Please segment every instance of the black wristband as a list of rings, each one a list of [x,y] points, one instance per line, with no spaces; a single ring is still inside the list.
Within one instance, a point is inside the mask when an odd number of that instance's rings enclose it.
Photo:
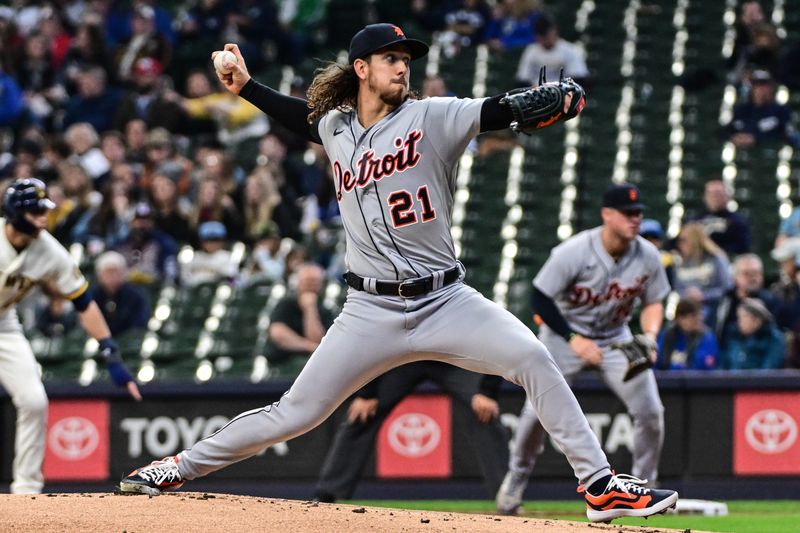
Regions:
[[[500,104],[499,102],[506,94],[502,94],[487,98],[482,105],[481,109],[480,124],[480,132],[504,130],[509,128],[510,122],[514,119],[511,110],[506,106]]]

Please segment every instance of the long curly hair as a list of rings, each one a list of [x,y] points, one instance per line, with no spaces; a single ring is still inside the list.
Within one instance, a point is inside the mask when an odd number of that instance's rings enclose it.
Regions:
[[[308,105],[311,110],[307,121],[311,123],[331,110],[336,109],[343,111],[348,111],[356,107],[359,84],[359,79],[352,64],[344,65],[335,62],[331,62],[316,70],[315,75],[307,91]]]
[[[359,79],[352,64],[345,65],[333,62],[329,63],[315,71],[315,75],[307,91],[307,104],[311,111],[307,119],[309,124],[323,116],[328,112],[334,109],[346,112],[353,110],[357,105],[359,86]],[[405,99],[412,99],[416,100],[421,97],[416,91],[409,89]],[[370,61],[371,57],[365,60]]]

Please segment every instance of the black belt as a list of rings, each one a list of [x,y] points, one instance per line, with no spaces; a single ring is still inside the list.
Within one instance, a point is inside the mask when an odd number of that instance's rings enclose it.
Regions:
[[[375,289],[377,294],[387,296],[399,296],[405,298],[411,298],[423,295],[433,290],[433,275],[427,277],[410,279],[396,282],[378,281],[375,282]],[[357,290],[364,291],[365,278],[351,272],[346,272],[343,277],[346,283],[351,287]],[[444,272],[442,283],[442,287],[449,285],[459,279],[460,275],[460,268],[456,266]]]

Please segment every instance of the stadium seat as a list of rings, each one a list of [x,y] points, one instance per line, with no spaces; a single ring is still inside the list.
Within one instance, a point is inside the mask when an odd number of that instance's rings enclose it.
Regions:
[[[72,382],[77,380],[84,360],[83,351],[87,336],[78,328],[79,332],[74,330],[67,336],[59,336],[49,337],[33,332],[28,334],[32,349],[41,368],[43,381]]]

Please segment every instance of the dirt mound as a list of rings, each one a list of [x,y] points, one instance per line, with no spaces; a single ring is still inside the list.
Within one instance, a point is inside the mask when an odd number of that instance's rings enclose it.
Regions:
[[[197,531],[227,533],[265,531],[286,533],[305,532],[321,533],[336,532],[423,532],[427,533],[478,532],[506,533],[540,531],[546,528],[548,532],[647,532],[668,531],[636,526],[600,525],[554,520],[443,512],[415,511],[332,504],[206,493],[178,492],[155,497],[141,495],[130,496],[96,493],[61,493],[37,495],[0,495],[0,532],[89,532],[124,531],[128,533]]]

